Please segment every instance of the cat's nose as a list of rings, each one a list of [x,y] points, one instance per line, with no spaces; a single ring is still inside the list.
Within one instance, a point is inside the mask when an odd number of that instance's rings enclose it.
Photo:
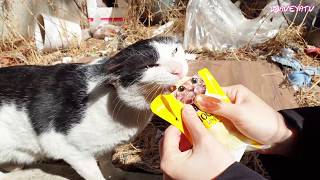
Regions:
[[[169,70],[170,73],[179,77],[180,78],[181,78],[187,75],[188,70],[188,66],[187,63],[180,62],[176,61],[174,61],[170,63]]]
[[[180,78],[184,77],[184,72],[183,74],[182,68],[178,69],[175,69],[170,72],[170,73],[179,77]]]

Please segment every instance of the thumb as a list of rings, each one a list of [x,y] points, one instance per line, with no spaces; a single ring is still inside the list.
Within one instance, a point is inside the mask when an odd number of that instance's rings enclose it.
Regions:
[[[240,112],[238,106],[234,104],[230,103],[225,103],[216,98],[204,95],[197,95],[195,99],[195,103],[200,110],[217,115],[224,117],[231,120],[232,121],[237,119],[239,115]]]
[[[198,117],[195,111],[191,105],[185,105],[182,113],[183,122],[187,129],[189,134],[190,134],[193,142],[193,145],[197,144],[197,142],[200,142],[201,138],[202,138],[207,135],[207,130],[204,126],[201,121]]]

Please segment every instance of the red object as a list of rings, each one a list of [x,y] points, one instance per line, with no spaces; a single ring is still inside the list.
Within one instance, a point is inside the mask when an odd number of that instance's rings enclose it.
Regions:
[[[181,134],[181,138],[179,144],[179,148],[181,152],[187,151],[188,150],[192,148],[192,145],[189,141],[187,137],[183,134]]]
[[[320,48],[314,47],[312,48],[307,48],[305,49],[305,53],[309,55],[314,55],[315,56],[320,55]]]
[[[91,22],[98,20],[110,22],[121,22],[125,21],[125,18],[119,17],[116,17],[112,18],[88,18],[88,21]]]

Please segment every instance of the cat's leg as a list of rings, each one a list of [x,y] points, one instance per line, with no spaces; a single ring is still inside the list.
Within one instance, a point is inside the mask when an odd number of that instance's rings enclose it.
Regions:
[[[0,167],[0,171],[3,173],[13,172],[18,171],[24,169],[24,167],[25,165],[21,163],[20,164],[14,163],[16,164],[6,164],[2,166],[1,164]]]
[[[13,150],[7,149],[9,150],[0,150],[0,164],[4,164],[8,163],[13,162],[17,164],[30,164],[36,161],[37,160],[36,157],[25,152],[20,151],[12,149]],[[0,169],[0,180],[5,178],[6,174],[4,172],[11,172],[20,169],[20,165],[17,165],[17,167],[13,166],[11,167],[5,166],[1,168]],[[2,170],[3,172],[1,172]]]
[[[49,133],[44,135],[40,138],[40,142],[42,147],[49,157],[51,157],[55,159],[62,159],[70,165],[71,165],[74,170],[85,179],[88,180],[105,180],[100,170],[94,157],[91,155],[87,153],[81,152],[79,149],[72,145],[68,143],[64,135],[59,134],[55,133]]]
[[[5,174],[0,171],[0,180],[4,178],[5,178]]]
[[[30,164],[38,160],[37,159],[34,155],[33,155],[26,152],[21,151],[13,149],[10,149],[6,150],[0,150],[0,164],[10,163],[12,162],[18,164]]]
[[[105,180],[100,170],[94,157],[87,157],[84,155],[82,155],[77,157],[75,156],[69,156],[62,159],[65,161],[73,167],[81,176],[87,180]]]

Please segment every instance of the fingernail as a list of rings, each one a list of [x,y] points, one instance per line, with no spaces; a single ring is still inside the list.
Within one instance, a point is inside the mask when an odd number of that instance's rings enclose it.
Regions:
[[[218,99],[213,97],[211,97],[204,95],[197,95],[195,99],[195,102],[196,106],[202,110],[211,112],[216,110],[219,109],[219,103],[222,102]]]

